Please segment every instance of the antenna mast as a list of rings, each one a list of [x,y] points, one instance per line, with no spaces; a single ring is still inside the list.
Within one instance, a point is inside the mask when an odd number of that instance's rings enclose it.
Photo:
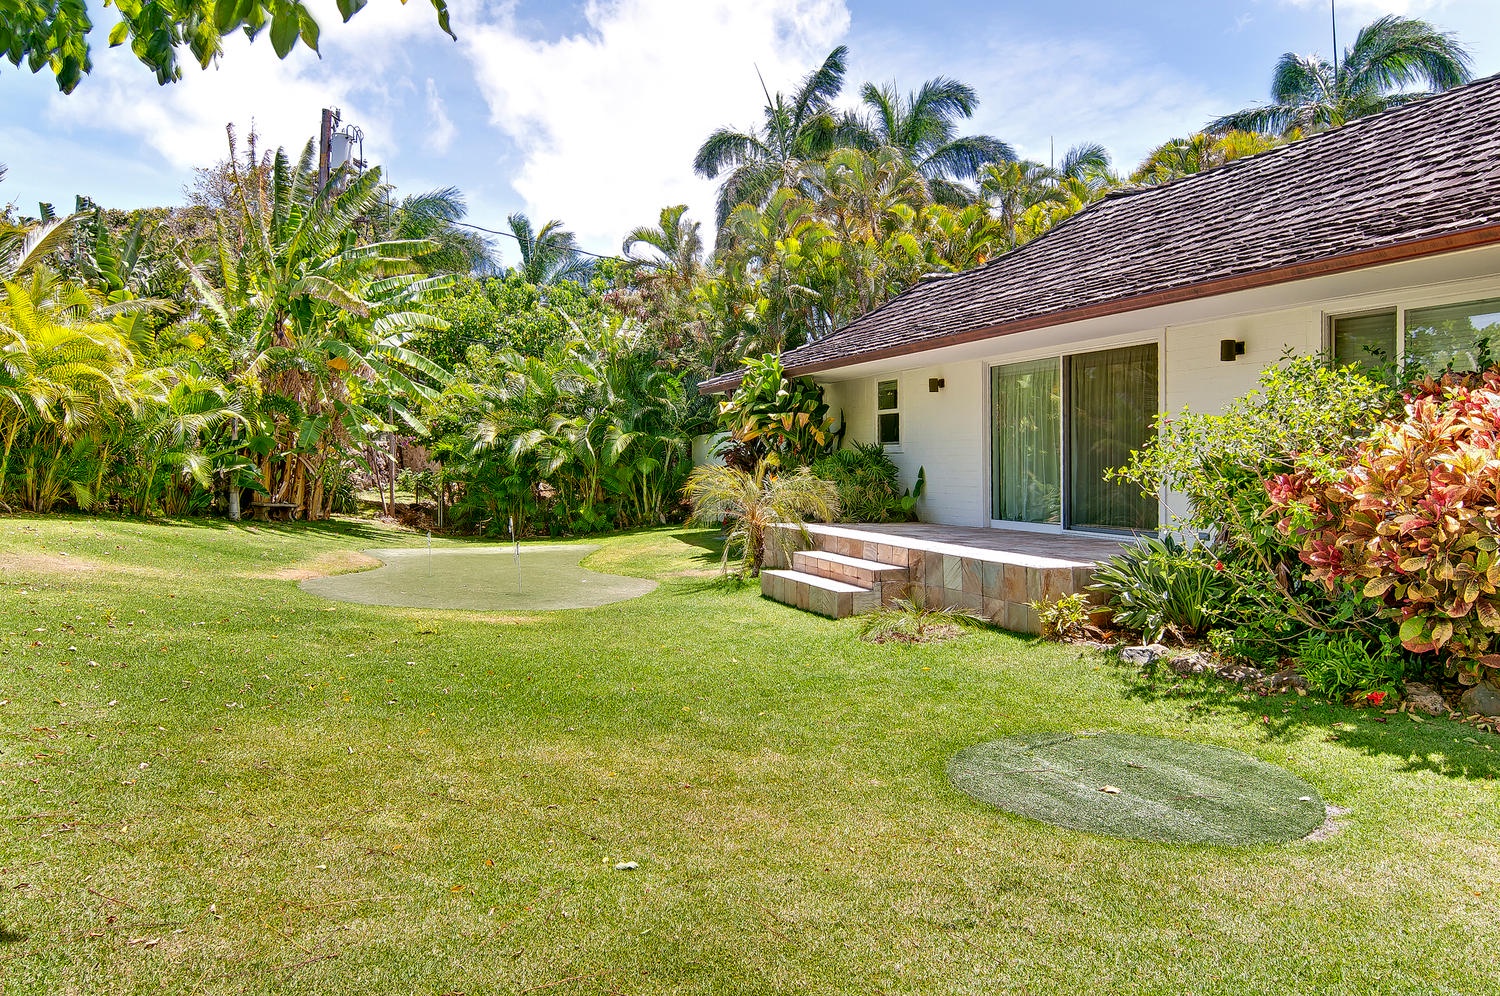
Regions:
[[[1336,4],[1336,0],[1330,0],[1330,9],[1332,32],[1333,53],[1332,60],[1334,74],[1336,78],[1338,68],[1338,61],[1339,55],[1337,37]]]

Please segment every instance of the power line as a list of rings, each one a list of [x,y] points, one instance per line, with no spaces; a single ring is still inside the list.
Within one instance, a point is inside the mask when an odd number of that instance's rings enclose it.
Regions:
[[[462,221],[451,221],[450,224],[473,229],[494,235],[498,235],[512,239],[520,243],[521,238],[512,232],[492,229],[475,224]],[[612,260],[627,263],[635,263],[641,261],[614,255],[606,255],[596,253],[573,246],[570,251],[577,254],[593,257],[599,259]]]

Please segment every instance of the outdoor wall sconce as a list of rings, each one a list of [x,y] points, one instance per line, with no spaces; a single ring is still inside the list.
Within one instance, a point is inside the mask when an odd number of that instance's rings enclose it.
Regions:
[[[1231,339],[1225,339],[1220,341],[1220,360],[1224,362],[1233,362],[1237,357],[1245,354],[1245,342]]]
[[[945,387],[945,378],[929,378],[928,387],[930,393],[937,393]]]

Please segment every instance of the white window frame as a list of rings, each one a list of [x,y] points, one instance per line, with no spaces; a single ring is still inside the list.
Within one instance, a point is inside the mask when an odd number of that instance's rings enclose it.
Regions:
[[[875,380],[875,396],[874,439],[888,452],[901,453],[902,449],[903,432],[901,403],[903,391],[900,376]],[[887,415],[895,415],[897,419],[897,440],[893,444],[881,441],[881,417]],[[882,410],[880,403],[881,386],[885,384],[894,384],[896,392],[896,407]]]
[[[1323,313],[1323,343],[1324,353],[1330,362],[1337,364],[1355,362],[1351,360],[1341,360],[1335,355],[1334,322],[1340,319],[1366,317],[1394,312],[1396,325],[1395,333],[1395,354],[1392,361],[1399,370],[1404,364],[1406,348],[1405,344],[1406,336],[1405,332],[1406,310],[1405,306],[1398,304],[1385,304],[1380,306],[1350,310]]]

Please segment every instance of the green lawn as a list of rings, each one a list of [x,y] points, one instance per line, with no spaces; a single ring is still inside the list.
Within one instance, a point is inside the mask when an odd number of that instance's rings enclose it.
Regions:
[[[1500,757],[1497,739],[1451,723],[1327,707],[1296,695],[1254,700],[1206,683],[1145,682],[1093,654],[984,631],[929,647],[862,643],[857,621],[830,622],[712,582],[709,534],[668,529],[607,539],[590,566],[663,579],[656,593],[603,608],[515,618],[327,603],[296,588],[297,572],[351,569],[358,549],[426,541],[372,524],[264,527],[0,516],[0,800],[0,984],[6,993],[1071,993],[1500,992]],[[992,811],[950,789],[943,772],[951,755],[980,740],[1032,730],[1100,729],[1185,737],[1244,750],[1302,776],[1347,814],[1331,839],[1243,849],[1145,844],[1059,830]]]

